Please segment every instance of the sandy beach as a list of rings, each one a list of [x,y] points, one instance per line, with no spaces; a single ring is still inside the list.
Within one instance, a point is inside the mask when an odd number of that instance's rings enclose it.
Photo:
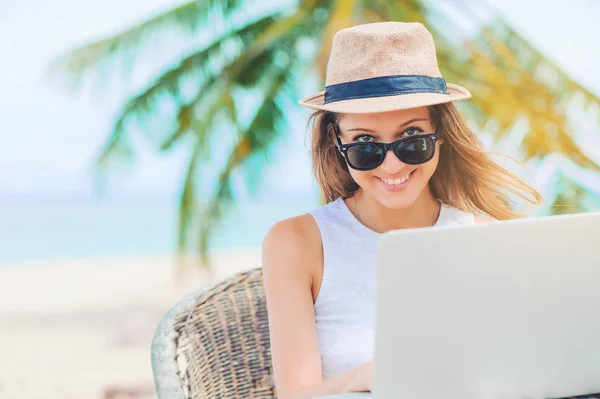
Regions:
[[[260,249],[246,249],[212,254],[213,273],[203,272],[200,267],[188,268],[178,279],[174,256],[155,256],[128,258],[109,258],[0,264],[0,399],[75,398],[79,399],[109,397],[106,391],[116,387],[121,392],[131,389],[139,391],[139,396],[116,395],[112,398],[155,398],[150,361],[150,344],[155,329],[163,314],[186,293],[226,277],[238,271],[260,266]]]

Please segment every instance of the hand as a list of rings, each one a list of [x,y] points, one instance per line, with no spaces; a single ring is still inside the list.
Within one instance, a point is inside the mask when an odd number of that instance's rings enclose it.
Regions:
[[[354,374],[354,384],[353,388],[354,391],[363,392],[365,391],[370,392],[372,391],[373,367],[373,360],[360,366],[353,370]]]

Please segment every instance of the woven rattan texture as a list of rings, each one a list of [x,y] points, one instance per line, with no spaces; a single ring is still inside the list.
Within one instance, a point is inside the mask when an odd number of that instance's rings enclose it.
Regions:
[[[266,399],[276,398],[272,372],[268,322],[261,268],[238,274],[208,290],[199,297],[194,306],[176,316],[174,326],[176,332],[177,350],[177,358],[183,390],[187,398],[200,399],[233,398]]]

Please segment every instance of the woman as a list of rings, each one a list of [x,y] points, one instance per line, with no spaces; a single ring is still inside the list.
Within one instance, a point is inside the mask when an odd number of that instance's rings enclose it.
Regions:
[[[497,219],[509,219],[519,216],[509,206],[510,198],[516,195],[534,204],[540,201],[540,195],[523,181],[492,161],[452,102],[470,98],[470,93],[459,85],[446,84],[438,69],[433,39],[424,26],[418,23],[385,22],[358,26],[340,31],[335,35],[327,70],[326,90],[299,102],[314,110],[312,154],[315,174],[328,203],[308,214],[281,221],[268,232],[263,245],[263,261],[275,381],[279,397],[297,399],[355,391],[370,391],[372,374],[377,240],[381,233],[397,229],[470,224]]]

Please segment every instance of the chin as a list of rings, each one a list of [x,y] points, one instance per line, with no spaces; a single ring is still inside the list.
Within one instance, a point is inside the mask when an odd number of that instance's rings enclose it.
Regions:
[[[410,207],[417,201],[427,184],[427,180],[423,181],[421,172],[420,174],[418,169],[410,178],[407,185],[403,187],[391,187],[387,186],[377,178],[373,178],[372,184],[370,188],[373,196],[385,207],[391,209],[401,209]]]
[[[408,193],[389,193],[383,194],[377,193],[375,196],[380,203],[387,208],[392,209],[402,209],[410,207],[416,202],[419,193],[414,194],[407,192]]]

